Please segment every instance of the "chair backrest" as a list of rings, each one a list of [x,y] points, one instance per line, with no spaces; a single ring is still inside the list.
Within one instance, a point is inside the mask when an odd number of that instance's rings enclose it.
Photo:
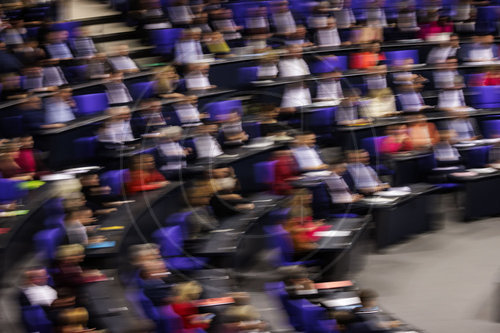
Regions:
[[[187,219],[194,212],[188,211],[186,212],[181,212],[172,214],[168,216],[165,222],[166,227],[167,226],[179,226],[183,234],[183,236],[187,238],[189,234],[189,227]]]
[[[183,240],[181,231],[180,226],[174,226],[162,228],[158,230],[153,233],[153,238],[155,242],[160,246],[160,251],[163,257],[181,256],[183,253]]]
[[[258,79],[258,68],[257,66],[253,66],[251,67],[242,67],[238,68],[237,72],[238,82],[239,84],[244,86],[248,84],[253,81],[257,81]]]
[[[375,137],[370,137],[362,139],[361,145],[363,149],[367,151],[369,154],[371,159],[376,159],[380,151],[381,145],[383,141],[387,136],[377,136]]]
[[[156,82],[153,81],[149,82],[141,82],[135,83],[130,85],[129,90],[131,96],[134,100],[135,101],[143,99],[151,98],[154,94],[154,87],[155,83]]]
[[[327,218],[330,213],[331,199],[326,186],[324,183],[322,183],[310,189],[312,190],[312,205],[311,205],[313,212],[313,216],[320,219],[323,218]]]
[[[62,214],[60,215],[53,215],[46,218],[45,217],[44,224],[44,225],[46,229],[59,228],[64,228],[64,215]]]
[[[78,21],[68,21],[66,22],[61,22],[53,23],[51,26],[52,30],[64,30],[68,31],[69,35],[69,37],[74,37],[75,35],[75,29],[79,27],[82,23]]]
[[[173,53],[174,47],[176,42],[180,37],[182,33],[182,29],[176,28],[172,29],[156,29],[150,31],[151,42],[156,46],[156,52],[163,54],[169,54]]]
[[[253,122],[242,122],[242,127],[243,131],[247,133],[250,140],[251,139],[261,137],[260,124],[260,122],[255,121]]]
[[[48,200],[43,206],[44,212],[46,217],[52,216],[55,215],[63,215],[64,213],[63,199],[58,197],[56,197]]]
[[[79,83],[84,82],[87,78],[88,65],[80,65],[76,66],[68,66],[63,68],[63,71],[66,78],[70,83]]]
[[[462,154],[464,161],[465,166],[468,168],[481,168],[486,166],[489,162],[489,152],[492,146],[488,145],[486,146],[471,147],[471,148],[463,151]]]
[[[80,161],[86,161],[92,159],[96,157],[97,149],[97,136],[92,136],[90,137],[84,137],[74,140],[74,147],[75,157]]]
[[[310,130],[314,132],[321,132],[325,130],[330,132],[329,127],[333,126],[335,118],[335,114],[336,108],[327,108],[317,109],[313,111],[304,114],[304,125],[306,130]]]
[[[50,229],[42,230],[35,234],[33,239],[36,251],[44,259],[50,261],[54,260],[57,248],[61,243],[63,239],[64,234],[64,230],[61,228],[52,228]]]
[[[498,14],[500,7],[498,6],[481,6],[483,7],[477,6],[476,22],[475,29],[476,33],[492,33],[497,30],[496,23],[498,19]]]
[[[46,313],[43,308],[39,305],[33,305],[31,306],[23,306],[21,312],[22,321],[24,324],[28,332],[49,333],[54,332],[52,323],[47,317]]]
[[[418,50],[414,49],[412,50],[403,50],[391,51],[385,52],[385,56],[389,65],[393,66],[397,64],[398,60],[399,61],[405,60],[410,58],[413,59],[413,63],[416,64],[420,63]]]
[[[242,104],[241,100],[227,100],[218,102],[214,102],[206,104],[203,111],[208,112],[210,116],[210,121],[220,121],[226,119],[229,114],[234,110],[238,110],[239,114],[242,115],[243,113]]]
[[[124,184],[129,181],[129,169],[121,169],[119,170],[114,170],[108,171],[102,174],[100,178],[101,184],[104,186],[109,186],[111,189],[111,194],[118,195],[123,193],[124,188]]]
[[[2,117],[0,124],[0,132],[3,137],[8,138],[21,137],[25,133],[23,121],[23,117],[20,115],[15,116]]]
[[[500,119],[494,119],[492,120],[488,120],[484,121],[481,123],[482,127],[482,133],[484,137],[489,138],[496,138],[500,137]]]
[[[328,73],[338,69],[345,72],[348,68],[348,60],[347,56],[331,56],[329,57],[325,57],[318,61],[311,64],[310,69],[313,74]]]
[[[291,238],[289,234],[283,227],[282,224],[270,225],[262,227],[268,236],[269,242],[272,248],[276,248],[280,251],[281,257],[281,264],[285,264],[292,261],[291,260],[294,252],[293,245]]]
[[[96,94],[79,95],[73,97],[77,106],[79,115],[91,115],[96,113],[105,111],[109,106],[107,95],[106,93],[94,93]]]
[[[262,161],[264,162],[259,162],[254,164],[253,171],[254,169],[254,178],[256,183],[263,184],[272,184],[275,180],[275,166],[277,162],[278,161]]]
[[[17,200],[27,195],[28,191],[21,189],[20,184],[23,182],[18,180],[13,180],[5,178],[0,178],[0,202],[8,202]]]
[[[500,86],[479,86],[470,88],[471,94],[470,101],[472,106],[476,108],[495,108],[500,107]]]

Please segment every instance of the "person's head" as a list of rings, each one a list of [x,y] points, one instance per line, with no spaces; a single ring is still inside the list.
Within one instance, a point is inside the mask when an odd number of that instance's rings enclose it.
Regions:
[[[61,263],[70,264],[74,264],[72,265],[78,264],[83,261],[85,256],[84,252],[85,250],[83,246],[79,244],[72,244],[68,245],[62,245],[57,248],[56,255],[56,260]]]
[[[98,186],[100,185],[100,180],[98,174],[93,172],[88,173],[84,174],[83,174],[79,177],[80,183],[83,187]]]
[[[141,278],[148,280],[153,279],[160,279],[168,275],[168,271],[165,265],[165,262],[160,258],[149,259],[155,257],[159,257],[159,253],[153,252],[146,252],[145,256],[148,258],[143,260],[144,261],[139,262],[140,266],[141,272],[140,271]],[[152,249],[148,251],[153,251]]]
[[[160,254],[158,245],[153,243],[145,243],[141,244],[132,245],[129,249],[129,254],[130,262],[134,267],[140,268],[148,262],[160,259]]]
[[[301,45],[295,44],[294,44],[287,46],[288,56],[297,57],[302,57],[303,49]]]
[[[110,117],[111,122],[112,121],[125,121],[129,120],[131,116],[131,112],[129,108],[125,106],[121,107],[117,107],[109,108],[106,112]]]
[[[197,131],[198,134],[204,135],[209,134],[207,135],[212,135],[216,134],[218,130],[218,126],[215,124],[206,124],[198,126]]]
[[[64,209],[67,211],[72,211],[81,209],[85,204],[86,202],[84,195],[80,192],[79,191],[75,191],[70,193],[65,197],[64,202]]]
[[[75,308],[71,308],[62,310],[59,314],[59,321],[61,325],[61,331],[65,333],[73,333],[81,332],[85,327],[87,323],[88,319],[88,313],[86,309],[82,307]]]
[[[131,159],[130,170],[138,170],[147,171],[151,172],[151,171],[155,170],[155,161],[153,155],[149,154],[141,154],[137,155],[134,155]]]
[[[449,40],[447,44],[447,45],[452,47],[454,48],[458,48],[460,43],[459,36],[456,34],[454,33],[450,35]]]
[[[158,99],[148,99],[141,101],[140,106],[141,113],[146,114],[157,114],[162,112],[162,104],[160,100]]]
[[[369,308],[376,307],[377,305],[377,301],[378,295],[374,290],[368,289],[364,289],[359,292],[359,297],[361,301],[363,308]]]
[[[338,175],[342,175],[346,170],[347,168],[346,163],[342,162],[337,162],[339,163],[335,163],[330,166],[330,170],[333,172]]]
[[[128,56],[129,54],[129,48],[127,44],[121,44],[116,46],[115,51],[116,55],[121,56]]]
[[[203,290],[201,286],[198,282],[194,281],[190,281],[188,282],[176,284],[173,288],[174,294],[177,302],[190,302],[198,299],[201,294]]]
[[[181,140],[183,131],[181,127],[179,126],[168,126],[170,127],[165,127],[160,130],[160,140],[168,142],[177,142]]]
[[[221,191],[233,191],[237,184],[237,180],[234,171],[231,167],[223,167],[215,169],[211,172],[211,178],[214,189],[216,192]]]
[[[304,133],[297,134],[295,138],[295,141],[297,145],[312,147],[314,147],[316,143],[316,136],[314,133],[310,132],[302,132]]]
[[[24,110],[38,110],[42,109],[42,105],[43,106],[41,98],[37,96],[31,96],[20,105],[20,107]]]
[[[177,80],[179,79],[179,76],[176,71],[174,66],[169,65],[169,66],[162,67],[160,71],[156,74],[156,76],[158,79]]]
[[[20,146],[18,140],[13,139],[0,145],[0,160],[5,161],[11,161],[15,159],[19,156],[19,150]]]
[[[238,109],[234,109],[229,112],[231,113],[229,113],[226,121],[229,122],[236,122],[241,121],[241,117]]]
[[[32,136],[30,135],[25,135],[19,139],[19,144],[21,149],[29,149],[33,148],[34,144],[34,141]]]
[[[48,280],[48,275],[46,269],[43,267],[34,267],[27,269],[24,273],[24,281],[26,285],[28,285],[43,286],[47,284]]]
[[[114,72],[116,73],[112,73],[109,78],[110,81],[116,83],[122,83],[124,77],[122,72]]]
[[[363,149],[349,151],[347,151],[347,159],[349,163],[357,163],[368,164],[370,160],[370,157],[367,151]]]
[[[289,287],[298,287],[303,286],[306,284],[312,283],[311,279],[309,279],[307,270],[302,266],[296,265],[291,266],[285,266],[278,269],[279,273],[283,278],[285,285]]]

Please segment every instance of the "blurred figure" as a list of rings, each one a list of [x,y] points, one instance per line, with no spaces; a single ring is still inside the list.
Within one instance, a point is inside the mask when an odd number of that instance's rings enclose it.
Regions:
[[[196,180],[192,187],[188,189],[187,194],[188,207],[184,210],[192,213],[187,217],[188,231],[188,239],[197,239],[209,236],[209,232],[216,229],[218,227],[219,223],[212,211],[209,204],[212,193],[210,186],[206,181]]]
[[[104,85],[105,87],[109,105],[112,106],[126,105],[132,102],[132,98],[127,87],[123,81],[123,72],[118,72],[112,74]]]
[[[73,51],[76,58],[81,58],[83,59],[87,58],[91,58],[95,56],[97,52],[94,42],[90,36],[88,28],[84,27],[79,27],[72,30],[76,37],[70,39],[70,45]]]
[[[129,107],[115,107],[107,110],[106,112],[110,117],[105,121],[98,134],[98,141],[112,148],[133,142],[135,140],[130,122],[131,116]]]
[[[256,308],[250,304],[250,295],[245,292],[237,292],[227,295],[233,298],[234,302],[233,304],[227,306],[222,315],[223,317],[223,323],[224,331],[231,333],[233,332],[264,331],[268,329],[268,325],[262,319],[260,314]]]
[[[453,31],[453,24],[448,16],[439,16],[439,10],[434,8],[428,9],[427,22],[420,25],[419,37],[425,40],[430,41],[440,41],[448,37]]]
[[[356,89],[350,89],[346,90],[344,99],[342,99],[335,113],[335,119],[338,125],[347,125],[367,122],[368,120],[363,117],[363,103],[359,97],[359,91]]]
[[[439,141],[439,133],[433,123],[427,122],[425,115],[416,115],[409,118],[408,133],[410,137],[413,148],[419,150],[423,150],[431,148],[435,144]]]
[[[390,154],[399,152],[410,151],[413,149],[412,143],[408,134],[408,130],[406,125],[392,125],[387,127],[386,132],[386,138],[382,142],[380,149],[381,153]]]
[[[136,63],[130,58],[129,53],[129,49],[126,44],[122,44],[117,46],[111,56],[108,57],[108,62],[114,72],[120,72],[127,73],[136,72],[140,71],[140,70]]]
[[[22,88],[21,83],[21,77],[13,73],[2,75],[1,80],[1,87],[2,85],[1,98],[3,100],[7,100],[20,99],[28,97],[26,90]]]
[[[194,301],[200,298],[202,287],[195,281],[176,284],[173,288],[174,294],[172,306],[173,310],[182,318],[184,329],[191,329],[196,328],[209,329],[213,316],[212,314],[208,313],[199,314],[198,309]]]
[[[46,43],[44,47],[49,58],[55,60],[64,60],[73,59],[73,55],[67,43],[68,41],[68,32],[65,30],[60,30],[58,31],[52,31],[48,33],[46,39]]]
[[[186,158],[191,152],[191,148],[186,148],[182,146],[180,142],[182,138],[182,128],[178,126],[169,126],[161,129],[157,140],[158,142],[157,148],[160,158],[159,165],[161,165],[160,169],[167,178],[170,179],[178,178],[182,171],[182,169],[186,167]]]
[[[469,118],[467,112],[458,112],[454,114],[456,118],[447,121],[447,129],[454,132],[456,136],[452,137],[455,142],[476,140],[480,138],[478,127],[476,122],[474,118]]]
[[[353,53],[350,54],[350,58],[349,60],[351,69],[358,69],[362,70],[378,66],[384,63],[386,59],[384,54],[380,52],[380,42],[373,42],[362,45],[362,49],[361,52]]]
[[[439,167],[455,166],[460,164],[460,155],[457,149],[451,145],[452,141],[455,136],[455,132],[448,130],[440,132],[440,141],[434,145],[433,149],[434,157],[437,162]]]
[[[196,131],[196,135],[194,139],[194,143],[197,157],[199,159],[214,158],[223,154],[223,152],[219,144],[214,136],[218,131],[217,125],[213,124],[207,125],[200,125]]]
[[[174,102],[173,107],[182,127],[189,127],[198,126],[202,124],[201,119],[205,119],[209,116],[205,113],[199,113],[197,106],[197,97],[194,95],[188,95],[181,98],[178,102]]]
[[[146,154],[132,156],[130,167],[130,180],[126,183],[127,193],[132,194],[139,192],[153,190],[165,187],[169,183],[162,174],[157,171],[155,167],[155,161],[152,155]]]
[[[192,11],[187,0],[175,0],[168,8],[168,13],[170,20],[174,26],[178,26],[183,27],[188,25],[192,23],[195,16]]]
[[[41,64],[43,67],[43,87],[59,87],[69,84],[62,70],[58,64],[58,60],[52,59],[41,60]]]
[[[278,1],[280,2],[273,3],[271,9],[272,14],[271,15],[271,20],[277,35],[287,35],[296,32],[296,23],[292,14],[288,6],[288,1]]]
[[[355,150],[347,152],[347,159],[348,163],[347,168],[348,174],[351,178],[357,190],[363,194],[372,194],[376,192],[381,191],[390,187],[389,184],[381,182],[375,170],[369,165],[370,159],[368,152],[364,150]]]
[[[20,169],[23,174],[35,176],[43,173],[43,166],[41,152],[34,149],[34,142],[33,137],[29,135],[25,135],[19,139],[19,147],[20,147],[18,155],[15,159],[15,162],[19,165]]]
[[[134,137],[153,138],[157,135],[157,131],[168,125],[163,115],[162,110],[162,104],[160,100],[154,99],[143,99],[139,105],[139,109],[133,115],[131,122]]]
[[[218,58],[225,58],[233,56],[231,49],[224,38],[224,36],[221,32],[215,31],[217,32],[210,32],[205,34],[204,39],[204,44],[210,53],[214,54]]]
[[[156,244],[141,244],[140,247],[137,246],[133,249],[138,252],[135,255],[135,263],[140,269],[138,283],[145,296],[148,297],[155,306],[161,306],[168,305],[172,300],[173,295],[172,288],[173,285],[170,273],[167,269],[164,262],[161,258],[158,248]]]
[[[231,9],[220,9],[222,10],[215,11],[210,15],[211,19],[211,24],[217,32],[223,34],[223,39],[227,41],[233,41],[238,40],[242,37],[240,32],[243,28],[242,26],[238,26],[234,21],[233,17],[233,13]]]
[[[286,84],[284,90],[281,101],[280,110],[283,113],[292,113],[301,108],[312,104],[311,94],[308,86],[306,82],[300,81]]]
[[[19,291],[19,301],[21,306],[27,306],[40,305],[47,312],[48,312],[53,303],[57,298],[57,293],[55,289],[48,285],[48,276],[47,270],[43,267],[33,267],[27,269],[24,273],[22,285]]]
[[[275,79],[278,75],[278,68],[277,66],[279,59],[277,55],[272,53],[263,56],[258,59],[258,70],[257,75],[259,80],[264,80]]]
[[[349,41],[343,42],[342,41],[339,34],[335,18],[329,16],[326,20],[326,25],[318,27],[315,34],[315,40],[317,45],[321,47],[330,47],[334,46],[347,45],[351,43]]]
[[[288,195],[292,193],[293,189],[292,185],[289,183],[292,181],[298,179],[299,173],[298,166],[297,166],[292,153],[291,150],[279,150],[273,153],[273,160],[277,162],[274,167],[274,182],[271,184],[273,193],[280,195]]]
[[[298,45],[303,47],[304,48],[313,46],[313,43],[308,40],[306,36],[307,32],[306,28],[302,25],[298,25],[295,32],[291,33],[286,36],[285,45]]]
[[[165,66],[158,71],[154,76],[155,86],[155,93],[158,97],[165,98],[182,98],[185,96],[177,91],[180,77],[173,66]]]
[[[6,178],[18,180],[32,180],[34,173],[30,172],[26,173],[24,171],[21,167],[16,160],[19,158],[19,144],[17,140],[15,141],[14,140],[7,142],[3,142],[0,146],[0,172],[3,178]]]
[[[397,96],[398,101],[402,112],[420,112],[434,108],[426,104],[419,90],[420,86],[413,83],[406,82],[398,86],[399,93]]]
[[[278,271],[279,275],[283,277],[283,279],[288,296],[292,299],[299,299],[303,298],[308,295],[313,295],[317,293],[317,290],[313,281],[308,277],[307,269],[301,266],[295,265],[293,266],[288,266],[280,267]]]
[[[490,62],[498,60],[498,54],[497,47],[494,43],[494,39],[493,35],[483,35],[481,36],[473,36],[473,44],[467,44],[464,48],[464,61],[471,62]]]
[[[307,64],[302,57],[302,46],[298,45],[290,45],[287,49],[288,53],[283,56],[280,60],[278,64],[280,77],[290,77],[305,76],[310,74],[309,68]]]
[[[320,79],[317,84],[316,100],[325,101],[323,100],[330,101],[340,102],[344,97],[341,81],[342,81],[342,72],[338,69],[333,69],[332,71],[325,73],[320,73]]]
[[[360,103],[362,114],[364,118],[360,122],[370,122],[374,119],[384,117],[390,117],[401,113],[396,110],[396,99],[390,89],[381,89],[370,93],[369,99],[364,100]]]
[[[65,333],[85,333],[95,331],[95,329],[88,329],[87,324],[89,317],[89,315],[86,309],[82,307],[77,307],[63,310],[59,315],[59,319],[58,332]]]
[[[246,27],[245,33],[251,36],[254,35],[267,35],[270,31],[269,23],[267,17],[267,8],[263,6],[264,7],[258,7],[248,8],[245,19],[245,29]]]
[[[295,140],[293,144],[292,153],[294,157],[301,172],[307,172],[312,171],[323,170],[327,168],[327,166],[322,160],[319,154],[316,149],[316,134],[307,132],[303,132],[296,135]]]
[[[186,68],[186,72],[184,76],[187,90],[200,90],[213,89],[217,87],[211,84],[209,80],[209,64],[205,63],[198,63],[194,64],[188,64]]]
[[[103,53],[97,53],[94,57],[88,60],[87,72],[87,76],[91,79],[99,79],[108,78],[112,69],[111,65],[109,63],[105,54]]]
[[[221,123],[220,130],[224,137],[223,142],[224,146],[231,147],[240,146],[247,142],[249,138],[248,134],[243,130],[241,118],[239,111],[236,109],[230,112],[225,120]]]
[[[72,97],[72,88],[59,88],[52,97],[47,97],[45,104],[45,124],[50,125],[53,127],[63,127],[66,123],[75,119],[76,118],[73,111],[76,107],[76,103],[74,101]]]
[[[183,29],[181,37],[177,41],[175,45],[175,62],[178,64],[187,64],[199,61],[203,59],[203,52],[202,47],[200,42],[201,34],[201,30],[194,28],[192,29]]]
[[[459,37],[455,34],[451,34],[448,41],[442,42],[439,45],[432,48],[427,57],[426,64],[434,64],[441,63],[445,62],[448,58],[457,56],[457,52],[460,47],[459,44]]]
[[[347,165],[344,163],[337,163],[330,166],[329,170],[331,173],[330,175],[324,178],[324,180],[331,198],[333,204],[343,204],[350,203],[358,201],[364,197],[359,194],[355,194],[351,192],[349,187],[345,181],[342,176],[347,170]]]
[[[213,170],[211,176],[212,176],[210,180],[215,191],[210,200],[210,204],[213,210],[215,216],[221,218],[243,213],[250,211],[255,208],[254,204],[249,201],[236,192],[235,193],[238,181],[234,173],[233,169],[229,167],[219,168]]]

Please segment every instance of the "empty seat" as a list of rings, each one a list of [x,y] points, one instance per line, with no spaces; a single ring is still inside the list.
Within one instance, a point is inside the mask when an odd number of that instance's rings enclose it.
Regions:
[[[400,62],[407,59],[412,59],[414,64],[416,64],[420,63],[418,50],[396,50],[398,51],[393,51],[385,52],[385,56],[389,65],[392,66],[397,65],[399,61]]]
[[[73,97],[77,106],[78,111],[78,115],[84,116],[93,114],[105,111],[109,107],[107,95],[106,93],[98,93],[94,94],[80,95]]]
[[[499,138],[500,136],[500,119],[495,119],[493,120],[488,120],[484,121],[481,123],[483,136],[487,138]]]
[[[100,178],[102,186],[109,186],[111,189],[111,194],[118,195],[124,193],[124,184],[129,181],[129,169],[121,169],[119,170],[114,170],[108,171],[102,174]]]
[[[238,82],[241,86],[245,86],[254,81],[258,81],[258,68],[257,66],[253,66],[251,67],[242,67],[238,68],[237,72]]]
[[[155,53],[166,55],[167,54],[173,54],[174,47],[176,42],[182,34],[182,29],[174,28],[176,29],[156,29],[150,31],[151,42],[155,45]]]
[[[55,259],[56,252],[57,248],[62,242],[64,235],[64,230],[61,228],[52,228],[50,229],[42,230],[35,234],[33,239],[35,247],[37,254],[41,256],[45,260],[49,262]]]
[[[496,108],[500,107],[500,86],[479,86],[475,87],[470,88],[471,95],[470,99],[472,107],[477,108]]]
[[[153,97],[154,93],[154,87],[155,83],[156,82],[153,81],[149,82],[141,82],[132,84],[129,86],[129,90],[130,94],[134,101],[136,101]]]
[[[348,61],[347,56],[334,56],[332,57],[324,57],[319,61],[315,62],[310,65],[311,73],[316,74],[324,73],[328,73],[333,71],[337,69],[345,72],[348,68]]]
[[[210,116],[210,121],[221,121],[225,120],[228,115],[234,110],[238,111],[241,116],[243,112],[241,100],[224,100],[226,101],[215,102],[209,103],[205,105],[205,110],[201,110],[201,112],[208,112]]]

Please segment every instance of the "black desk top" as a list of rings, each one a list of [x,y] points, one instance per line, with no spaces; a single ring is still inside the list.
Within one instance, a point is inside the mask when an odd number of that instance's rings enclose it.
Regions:
[[[489,180],[500,177],[500,171],[498,170],[495,172],[482,174],[478,174],[474,176],[458,176],[451,174],[447,176],[452,180],[452,181],[461,183],[474,182],[480,181]]]
[[[343,250],[349,248],[360,236],[367,227],[371,219],[370,215],[358,218],[351,218],[330,220],[326,223],[332,226],[331,231],[345,232],[349,232],[349,235],[343,236],[327,236],[323,237],[317,242],[318,246],[316,250],[322,252],[326,252],[334,250]]]
[[[393,208],[416,198],[421,195],[429,194],[439,189],[438,187],[432,184],[424,183],[416,183],[414,184],[407,185],[411,190],[410,194],[401,197],[397,197],[394,201],[386,203],[379,203],[363,201],[363,200],[353,203],[353,206],[357,206],[375,208]],[[373,196],[366,198],[373,198]]]

